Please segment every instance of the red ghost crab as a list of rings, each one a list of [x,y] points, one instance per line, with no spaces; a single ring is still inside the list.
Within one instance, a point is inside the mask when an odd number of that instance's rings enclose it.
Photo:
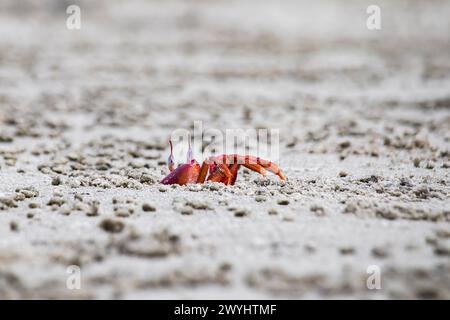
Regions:
[[[213,182],[221,182],[227,185],[234,185],[237,177],[238,171],[241,165],[249,169],[257,172],[265,176],[268,170],[275,174],[282,180],[286,179],[284,175],[276,164],[270,161],[249,155],[244,156],[236,154],[225,154],[217,156],[212,156],[203,161],[201,166],[194,158],[189,138],[189,148],[187,156],[187,163],[180,165],[175,169],[172,140],[169,140],[170,148],[170,155],[168,159],[168,164],[170,172],[165,178],[161,180],[162,184],[170,185],[172,184],[185,185],[189,183],[204,183],[205,180]]]

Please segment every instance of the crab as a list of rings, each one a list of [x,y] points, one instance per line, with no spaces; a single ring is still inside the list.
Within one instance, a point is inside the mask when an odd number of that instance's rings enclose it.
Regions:
[[[172,185],[172,184],[185,185],[191,183],[203,183],[206,181],[223,183],[227,185],[234,185],[237,178],[238,171],[241,165],[266,177],[267,171],[274,173],[282,180],[286,180],[286,178],[278,166],[273,162],[249,155],[228,154],[224,154],[216,156],[212,156],[203,161],[202,166],[193,158],[193,154],[189,138],[189,147],[187,155],[187,162],[175,168],[175,164],[173,154],[173,145],[171,140],[169,140],[170,148],[170,154],[168,160],[168,165],[170,172],[166,177],[161,180],[161,184]]]

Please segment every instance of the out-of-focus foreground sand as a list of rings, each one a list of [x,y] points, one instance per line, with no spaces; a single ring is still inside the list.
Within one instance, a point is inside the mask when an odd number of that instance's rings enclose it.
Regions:
[[[0,13],[0,299],[27,298],[450,298],[450,258],[449,144],[450,134],[450,1],[377,1],[382,11],[382,31],[369,31],[366,27],[368,1],[25,1],[1,0]],[[280,164],[289,179],[286,183],[242,171],[234,188],[212,184],[165,188],[157,182],[166,175],[167,137],[175,128],[191,128],[196,119],[206,128],[268,128],[280,130]],[[66,6],[74,2],[81,6],[82,30],[66,30]],[[69,265],[81,266],[81,290],[66,289]],[[367,267],[376,265],[381,272],[381,290],[367,289]]]

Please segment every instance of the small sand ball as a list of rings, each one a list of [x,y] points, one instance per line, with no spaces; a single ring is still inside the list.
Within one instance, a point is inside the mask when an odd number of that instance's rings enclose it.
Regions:
[[[152,205],[148,203],[144,203],[142,206],[142,210],[146,212],[152,212],[156,211],[156,208]]]
[[[248,209],[244,208],[239,208],[235,210],[234,216],[237,217],[244,217],[250,215],[250,211]]]
[[[344,177],[348,176],[348,172],[344,171],[340,171],[339,173],[339,177]]]
[[[100,224],[100,226],[104,231],[112,233],[120,233],[124,228],[124,223],[118,220],[106,219],[104,219]]]
[[[280,199],[276,202],[280,205],[287,205],[289,204],[289,200],[287,199]]]
[[[188,206],[183,206],[185,207],[182,207],[180,211],[182,215],[191,215],[193,214],[193,210],[192,208]]]

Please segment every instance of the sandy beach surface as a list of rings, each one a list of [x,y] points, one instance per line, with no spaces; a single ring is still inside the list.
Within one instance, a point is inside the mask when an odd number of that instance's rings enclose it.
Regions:
[[[368,1],[94,1],[0,1],[0,298],[176,299],[357,298],[381,299],[404,298],[450,299],[450,18],[450,1],[376,1],[381,8],[382,30],[374,31],[366,28]],[[193,129],[194,121],[201,121],[204,128],[279,129],[279,164],[288,178],[286,182],[242,169],[235,186],[211,183],[182,186],[164,186],[158,182],[167,174],[168,136],[177,128]],[[66,7],[72,3],[81,7],[81,30],[66,29]],[[67,287],[74,265],[80,268],[81,289]],[[369,289],[366,282],[374,269],[380,271],[381,289]]]

